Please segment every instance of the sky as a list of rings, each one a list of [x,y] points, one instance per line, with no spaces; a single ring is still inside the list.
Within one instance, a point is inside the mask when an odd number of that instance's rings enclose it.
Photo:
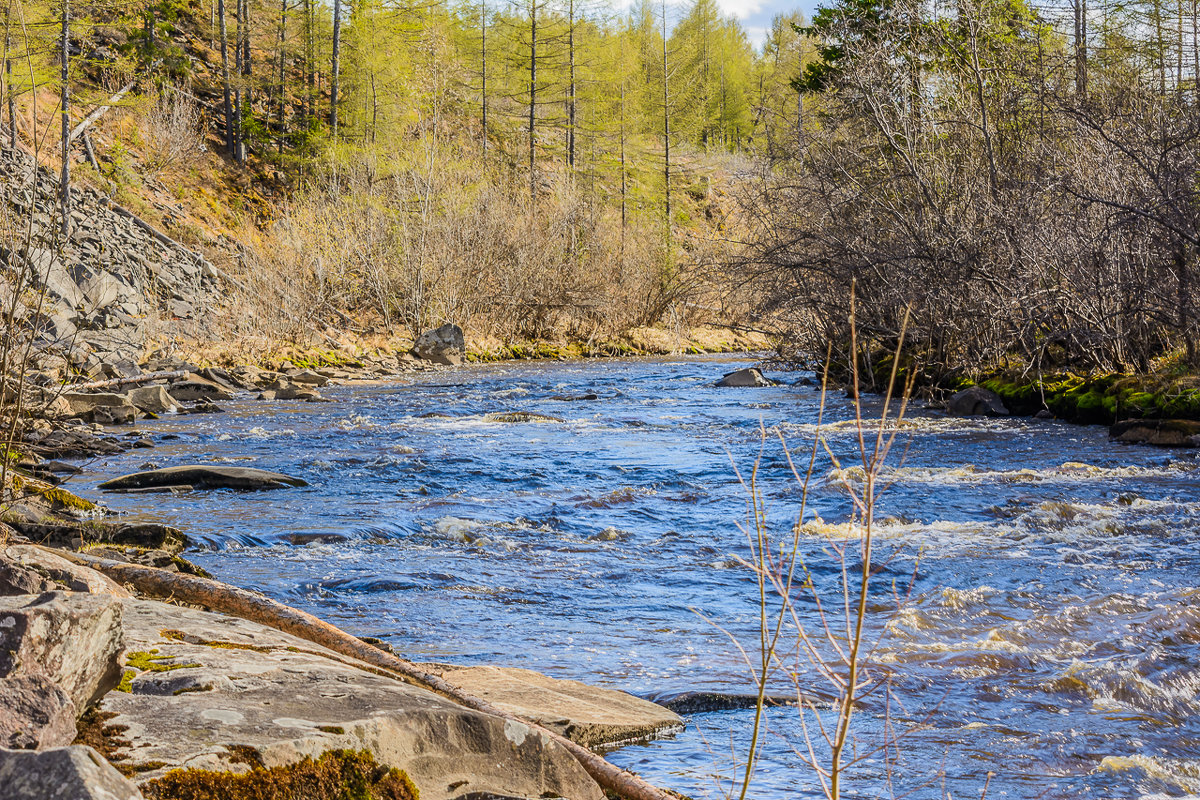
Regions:
[[[806,18],[810,18],[819,4],[831,2],[831,0],[715,0],[725,14],[737,17],[751,42],[757,48],[761,48],[774,16],[781,14],[786,14],[798,9],[804,13]],[[668,0],[668,24],[670,24],[670,7],[675,6],[678,13],[690,6],[690,0]],[[626,9],[633,5],[634,0],[612,0],[614,7]]]
[[[752,43],[757,47],[761,46],[770,27],[772,18],[779,14],[786,14],[798,9],[804,13],[806,18],[811,18],[819,0],[716,0],[723,12],[737,17],[741,23]]]

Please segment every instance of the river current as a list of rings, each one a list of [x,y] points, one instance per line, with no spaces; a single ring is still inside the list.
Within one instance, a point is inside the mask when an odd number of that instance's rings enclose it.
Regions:
[[[743,358],[504,363],[407,377],[393,383],[326,388],[329,403],[230,401],[224,414],[171,417],[138,424],[158,445],[91,462],[72,487],[134,518],[177,524],[202,546],[187,555],[226,582],[252,587],[361,635],[383,638],[409,660],[518,666],[657,698],[687,691],[749,692],[758,648],[759,602],[746,533],[748,493],[739,481],[761,456],[757,478],[771,535],[789,537],[803,497],[779,439],[761,433],[776,428],[802,470],[815,434],[821,392],[809,384],[753,389],[713,389],[721,374],[749,363]],[[878,504],[878,564],[868,613],[874,665],[890,674],[891,701],[880,691],[861,705],[855,723],[862,760],[849,773],[850,796],[980,797],[1041,798],[1144,798],[1200,795],[1200,462],[1192,452],[1112,445],[1103,429],[1021,419],[959,419],[911,409],[884,472],[889,487]],[[688,714],[686,730],[675,737],[613,751],[610,760],[693,797],[720,796],[741,773],[754,712],[735,709]],[[847,544],[849,567],[858,563],[843,478],[858,486],[853,405],[840,394],[828,397],[823,433],[843,472],[822,451],[810,488],[799,550],[828,612],[839,602],[837,543]],[[203,461],[250,465],[303,477],[310,487],[254,494],[98,495],[97,482],[153,464],[161,467]],[[821,797],[807,754],[798,708],[770,708],[749,798]],[[821,696],[822,685],[805,662],[791,661],[800,689]],[[800,601],[795,621],[818,634],[822,624],[813,601]],[[531,411],[554,419],[500,422],[488,414]],[[891,756],[868,751],[901,733]],[[789,678],[776,673],[771,692],[787,693]]]

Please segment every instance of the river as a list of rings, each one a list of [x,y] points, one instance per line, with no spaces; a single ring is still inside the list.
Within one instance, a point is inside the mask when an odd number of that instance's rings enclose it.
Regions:
[[[178,525],[203,546],[187,556],[227,582],[255,588],[357,633],[381,638],[410,660],[519,666],[654,697],[692,690],[750,692],[751,672],[735,640],[757,659],[759,604],[745,531],[748,494],[739,481],[762,453],[758,477],[771,533],[787,537],[803,497],[778,438],[762,439],[762,427],[778,429],[802,469],[815,431],[821,393],[811,385],[719,390],[711,384],[747,359],[699,358],[508,363],[411,376],[388,384],[327,387],[328,404],[234,400],[223,414],[170,417],[138,424],[159,444],[91,463],[72,487],[95,499],[97,482],[143,467],[210,461],[258,466],[304,477],[310,487],[258,494],[104,495],[103,503],[132,517]],[[863,753],[901,731],[896,758],[869,755],[850,771],[848,796],[880,797],[892,789],[919,797],[987,797],[1125,798],[1200,794],[1200,563],[1197,459],[1192,453],[1113,445],[1100,428],[1027,420],[966,420],[914,408],[893,450],[878,511],[878,558],[868,622],[876,666],[891,675],[891,704],[881,692],[862,704],[855,723]],[[721,796],[746,753],[752,710],[691,713],[686,731],[669,739],[614,751],[610,760],[693,797]],[[849,543],[850,567],[859,562],[843,524],[851,506],[827,454],[821,454],[809,494],[808,518],[799,548],[827,609],[838,602],[839,561],[832,543]],[[797,707],[770,709],[750,798],[821,797],[805,751]],[[857,457],[852,404],[839,393],[827,401],[825,437],[844,468]],[[500,423],[488,413],[530,411],[555,419]],[[797,620],[815,633],[821,629],[814,603],[800,601]],[[821,694],[817,677],[801,662],[795,670],[801,689]],[[787,691],[787,676],[773,676],[772,692]]]

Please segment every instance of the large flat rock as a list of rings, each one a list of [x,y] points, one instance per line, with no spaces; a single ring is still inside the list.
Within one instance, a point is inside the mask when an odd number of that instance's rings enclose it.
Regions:
[[[248,761],[269,767],[287,764],[334,749],[370,750],[379,762],[405,770],[426,800],[445,800],[467,796],[564,797],[574,800],[603,800],[604,794],[566,750],[526,725],[475,712],[299,638],[241,619],[148,600],[124,599],[123,604],[130,692],[112,691],[102,701],[101,710],[115,714],[106,724],[124,727],[116,753],[122,764],[138,770],[138,781],[150,780],[176,767],[245,771]]]
[[[500,709],[531,720],[587,747],[609,746],[643,740],[683,729],[683,720],[673,711],[623,692],[589,685],[576,681],[557,679],[526,669],[480,666],[460,669],[445,669],[443,675],[448,681],[472,695],[489,701]]]

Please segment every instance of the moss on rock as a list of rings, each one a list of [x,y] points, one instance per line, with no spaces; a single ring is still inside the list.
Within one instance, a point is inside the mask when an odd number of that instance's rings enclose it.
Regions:
[[[173,770],[165,775],[142,784],[141,789],[147,800],[418,800],[418,792],[404,771],[379,765],[371,754],[365,751],[334,750],[323,754],[316,760],[308,758],[290,765],[266,768],[258,767],[244,773],[223,772],[194,769]]]

